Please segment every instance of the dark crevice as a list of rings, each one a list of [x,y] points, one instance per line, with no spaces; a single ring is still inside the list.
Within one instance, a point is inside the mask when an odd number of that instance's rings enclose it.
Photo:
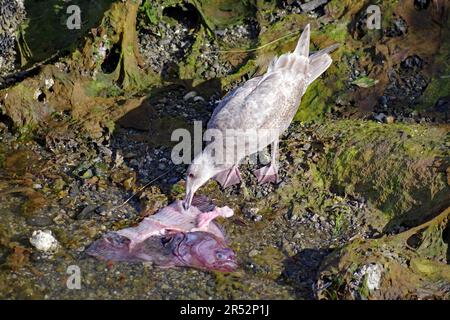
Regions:
[[[417,10],[426,10],[429,6],[431,2],[431,0],[414,0],[414,5]]]
[[[186,3],[185,4],[168,7],[163,10],[163,15],[174,19],[184,25],[189,29],[195,29],[199,26],[201,21],[201,17],[197,9],[192,4]]]
[[[421,230],[413,235],[407,239],[407,242],[408,246],[414,249],[418,249],[422,243],[423,241],[423,233],[424,229]]]
[[[120,60],[121,52],[120,43],[116,43],[111,49],[107,50],[106,57],[103,62],[101,66],[101,68],[104,73],[109,74],[113,73],[116,69]]]
[[[447,251],[446,258],[447,264],[450,264],[450,222],[448,222],[446,227],[443,232],[443,240],[447,245]]]
[[[0,123],[2,123],[7,127],[8,131],[12,132],[12,131],[14,127],[14,123],[11,117],[7,116],[8,115],[2,114],[0,112]]]

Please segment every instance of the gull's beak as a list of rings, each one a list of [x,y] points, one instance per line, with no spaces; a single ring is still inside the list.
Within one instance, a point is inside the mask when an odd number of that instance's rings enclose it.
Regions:
[[[182,205],[183,205],[184,210],[188,210],[190,208],[192,201],[194,193],[189,189],[186,194],[185,198]]]

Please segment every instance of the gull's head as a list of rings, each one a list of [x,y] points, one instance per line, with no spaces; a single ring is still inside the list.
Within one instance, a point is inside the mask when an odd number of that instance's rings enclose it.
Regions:
[[[218,172],[218,169],[214,165],[213,161],[211,157],[203,153],[202,153],[194,158],[193,163],[189,167],[186,174],[186,194],[183,203],[184,210],[188,210],[191,205],[192,200],[194,195],[196,191]]]

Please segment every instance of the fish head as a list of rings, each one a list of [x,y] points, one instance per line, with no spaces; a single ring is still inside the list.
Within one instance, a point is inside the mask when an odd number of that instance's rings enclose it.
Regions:
[[[183,203],[184,210],[188,210],[191,205],[195,192],[203,185],[212,177],[217,173],[216,167],[211,159],[207,156],[202,153],[199,156],[195,157],[193,162],[188,168],[186,174],[186,194]]]
[[[178,258],[182,265],[213,271],[230,272],[235,271],[238,266],[234,251],[226,245],[225,241],[208,232],[198,231],[193,232],[184,233],[184,239],[178,243],[178,245],[174,251],[175,256]]]

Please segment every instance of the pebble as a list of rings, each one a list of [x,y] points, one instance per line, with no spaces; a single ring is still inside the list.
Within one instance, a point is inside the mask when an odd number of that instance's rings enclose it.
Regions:
[[[29,240],[30,242],[37,250],[45,252],[54,252],[58,249],[59,245],[58,241],[53,236],[51,231],[47,230],[43,231],[41,230],[37,230],[36,232],[35,230]]]
[[[50,225],[54,223],[53,222],[49,217],[43,216],[39,216],[35,217],[31,217],[27,219],[27,223],[32,226],[41,227],[45,227]]]
[[[380,122],[384,122],[384,121],[386,117],[387,116],[383,113],[380,113],[376,115],[375,114],[374,119]]]
[[[97,209],[97,205],[87,205],[76,217],[77,220],[80,220],[89,219],[95,215],[95,210]]]
[[[192,91],[188,92],[188,93],[184,95],[183,100],[187,101],[188,100],[192,98],[196,97],[197,93],[195,91]]]

